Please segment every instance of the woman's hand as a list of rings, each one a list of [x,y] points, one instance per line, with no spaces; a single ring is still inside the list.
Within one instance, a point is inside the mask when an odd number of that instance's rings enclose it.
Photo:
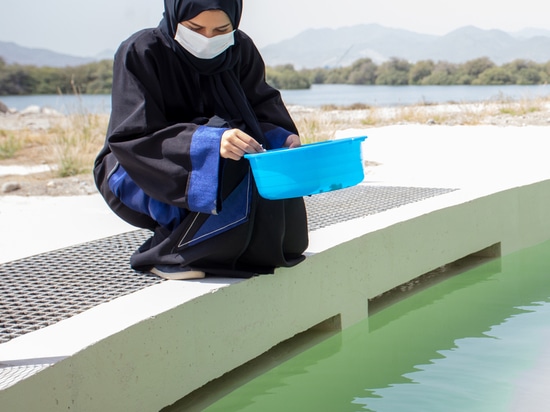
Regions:
[[[299,136],[295,134],[291,134],[286,140],[283,146],[284,147],[293,148],[301,146],[300,136],[299,138]]]
[[[224,132],[222,135],[220,147],[220,156],[223,158],[235,160],[237,161],[241,159],[245,153],[259,153],[264,151],[264,148],[252,137],[246,133],[238,129],[231,129]]]

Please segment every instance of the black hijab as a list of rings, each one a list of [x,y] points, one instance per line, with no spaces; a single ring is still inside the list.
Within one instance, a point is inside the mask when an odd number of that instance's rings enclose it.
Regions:
[[[158,26],[168,40],[175,53],[195,72],[200,89],[205,89],[201,85],[206,83],[215,103],[216,115],[229,122],[231,126],[243,128],[265,147],[267,143],[255,114],[249,102],[233,69],[239,62],[241,57],[239,45],[236,38],[235,46],[230,47],[221,54],[212,59],[200,59],[187,52],[174,38],[179,23],[193,18],[204,11],[211,10],[220,10],[225,12],[233,25],[233,29],[237,30],[241,19],[242,9],[242,0],[165,0],[165,9],[163,18]]]
[[[195,17],[202,12],[208,10],[222,10],[227,14],[235,30],[239,27],[242,11],[242,0],[207,0],[191,1],[165,0],[165,8],[164,17],[160,24],[161,30],[167,34],[170,38],[174,38],[178,24],[183,21],[189,20]]]

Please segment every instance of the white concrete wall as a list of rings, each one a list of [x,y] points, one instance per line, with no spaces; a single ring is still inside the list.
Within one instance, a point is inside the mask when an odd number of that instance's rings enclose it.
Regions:
[[[278,270],[274,276],[264,276],[242,281],[219,279],[185,282],[166,282],[114,301],[48,328],[16,338],[0,347],[0,359],[27,359],[58,356],[66,358],[52,366],[0,392],[0,409],[8,411],[154,411],[171,404],[199,387],[265,352],[275,345],[329,318],[340,315],[342,327],[347,327],[367,316],[369,299],[438,267],[500,242],[503,255],[550,239],[550,179],[490,193],[461,190],[364,218],[338,224],[312,233],[308,259],[297,267]]]

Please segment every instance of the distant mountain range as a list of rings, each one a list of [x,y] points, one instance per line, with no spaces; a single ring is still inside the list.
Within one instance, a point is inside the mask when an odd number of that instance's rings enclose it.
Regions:
[[[335,29],[309,29],[290,39],[265,47],[261,51],[265,61],[270,66],[291,63],[297,68],[310,68],[346,66],[361,58],[370,58],[377,64],[388,60],[393,57],[401,58],[413,63],[420,60],[446,61],[454,63],[460,63],[480,57],[487,57],[497,64],[507,63],[516,59],[524,59],[540,62],[550,61],[550,30],[527,29],[514,33],[508,33],[498,30],[485,30],[470,26],[463,27],[441,36],[422,34],[405,30],[389,28],[374,24],[367,24]]]
[[[105,51],[96,56],[88,57],[80,57],[54,52],[46,49],[32,48],[28,48],[20,46],[12,42],[4,42],[0,41],[0,57],[8,64],[15,64],[41,66],[58,67],[73,66],[77,66],[104,59],[112,59],[115,51]]]
[[[293,64],[297,69],[304,68],[331,67],[346,66],[361,58],[371,58],[377,65],[394,57],[404,59],[412,63],[421,60],[446,61],[453,63],[460,63],[480,57],[487,57],[498,65],[518,59],[526,59],[541,63],[550,61],[550,30],[531,28],[510,34],[500,30],[485,30],[470,26],[463,27],[441,36],[418,33],[406,30],[390,28],[375,24],[364,24],[336,29],[309,29],[289,39],[262,48],[261,52],[267,65]],[[42,66],[61,67],[78,65],[113,57],[114,51],[106,51],[97,56],[87,58],[65,55],[42,49],[31,49],[19,46],[14,43],[0,42],[0,55],[7,64],[15,63]]]

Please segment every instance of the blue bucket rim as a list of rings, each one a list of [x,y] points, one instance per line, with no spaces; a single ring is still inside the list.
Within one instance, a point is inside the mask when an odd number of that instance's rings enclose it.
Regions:
[[[365,140],[369,136],[360,136],[338,139],[333,139],[317,142],[305,144],[301,146],[291,149],[294,151],[298,151],[310,148],[311,146],[316,146],[339,143],[352,142],[358,140],[361,142]],[[251,158],[261,156],[265,156],[279,152],[289,150],[290,149],[286,147],[281,148],[268,150],[264,152],[258,153],[245,154],[244,157],[248,159]]]

